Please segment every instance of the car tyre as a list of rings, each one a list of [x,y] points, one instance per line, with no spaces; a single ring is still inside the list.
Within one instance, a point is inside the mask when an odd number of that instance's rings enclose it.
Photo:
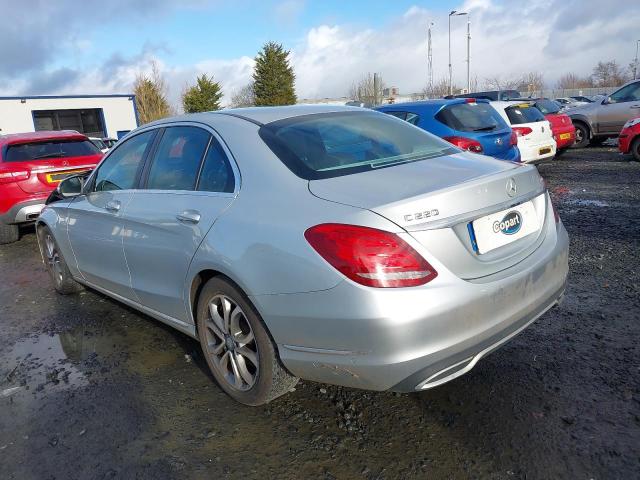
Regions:
[[[19,240],[19,229],[18,225],[8,225],[0,223],[0,244],[8,244],[13,243]]]
[[[215,380],[226,393],[240,403],[251,406],[262,405],[290,391],[298,383],[298,378],[290,374],[280,363],[275,345],[258,313],[244,293],[228,280],[220,277],[214,277],[205,284],[201,291],[198,301],[196,314],[198,334],[204,356]]]
[[[590,142],[590,137],[589,139],[590,133],[588,128],[585,124],[578,122],[574,124],[576,131],[575,135],[576,139],[573,148],[584,148],[588,146]]]
[[[571,147],[567,147],[567,148],[558,149],[556,152],[556,158],[561,156],[567,152],[567,150]]]
[[[630,150],[633,157],[636,161],[640,162],[640,137],[639,135],[632,143]]]
[[[63,295],[75,294],[81,291],[85,288],[73,279],[65,260],[51,231],[48,227],[43,226],[37,228],[38,241],[43,261],[57,292]]]
[[[599,147],[603,145],[608,139],[608,137],[593,137],[590,141],[590,146],[597,147]]]

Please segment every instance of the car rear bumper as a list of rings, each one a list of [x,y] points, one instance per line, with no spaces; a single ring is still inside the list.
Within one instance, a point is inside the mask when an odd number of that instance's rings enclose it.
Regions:
[[[523,164],[524,163],[529,163],[555,157],[557,149],[556,143],[552,138],[547,141],[530,145],[518,144],[520,151]],[[549,153],[541,154],[539,150],[549,147],[550,151]]]
[[[255,296],[251,297],[277,342],[282,363],[295,375],[309,380],[372,390],[416,391],[443,383],[469,370],[482,357],[515,335],[559,301],[564,291],[568,270],[568,237],[561,223],[550,226],[543,244],[526,259],[502,272],[473,281],[464,281],[437,267],[439,277],[424,287],[400,289],[377,289],[362,287],[346,281],[329,290],[296,294]]]
[[[42,198],[32,199],[20,202],[16,204],[7,211],[1,214],[0,215],[0,222],[6,224],[14,224],[27,223],[35,221],[44,207],[45,207],[46,196]]]
[[[576,139],[575,134],[575,128],[572,124],[564,128],[557,128],[553,129],[553,137],[557,144],[557,150],[568,148],[574,144]],[[567,136],[569,138],[561,138]]]

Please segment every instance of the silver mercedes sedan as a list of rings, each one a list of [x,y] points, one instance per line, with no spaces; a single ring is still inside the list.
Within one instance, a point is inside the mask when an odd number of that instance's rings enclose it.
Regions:
[[[140,127],[118,143],[89,176],[69,177],[60,184],[36,224],[42,257],[58,292],[69,295],[87,285],[199,340],[213,376],[223,390],[242,404],[261,405],[292,389],[298,378],[370,390],[421,391],[442,384],[468,372],[482,357],[518,334],[562,298],[568,271],[568,237],[536,168],[467,153],[436,137],[395,117],[354,107],[294,106],[225,110],[170,118]]]

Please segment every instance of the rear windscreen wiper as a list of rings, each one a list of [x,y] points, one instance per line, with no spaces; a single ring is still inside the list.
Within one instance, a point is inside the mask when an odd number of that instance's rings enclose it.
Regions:
[[[33,157],[33,161],[34,160],[49,158],[58,158],[63,157],[63,154],[59,152],[57,153],[53,153],[45,154]]]
[[[475,132],[484,131],[490,131],[495,129],[496,127],[497,129],[497,125],[492,125],[490,126],[477,128],[472,130]]]

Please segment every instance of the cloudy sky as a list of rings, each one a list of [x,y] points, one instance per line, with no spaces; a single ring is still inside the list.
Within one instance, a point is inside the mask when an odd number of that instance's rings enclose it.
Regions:
[[[435,80],[447,75],[447,17],[450,10],[470,12],[472,38],[472,74],[481,84],[486,77],[513,77],[528,71],[542,72],[550,87],[563,73],[589,74],[597,61],[615,59],[620,65],[628,65],[635,55],[635,41],[640,38],[640,0],[488,0],[444,1],[366,0],[362,1],[328,0],[210,0],[122,0],[98,1],[0,0],[3,21],[0,30],[0,95],[130,93],[136,73],[149,71],[151,61],[157,62],[169,86],[171,100],[177,104],[183,87],[201,73],[212,74],[222,85],[227,98],[250,80],[255,54],[267,40],[282,42],[290,51],[297,77],[296,88],[299,99],[344,96],[352,82],[367,72],[379,72],[387,84],[399,87],[402,94],[420,91],[427,82],[427,25],[433,21],[433,59]],[[452,48],[454,81],[461,85],[466,82],[466,17],[452,18]]]

